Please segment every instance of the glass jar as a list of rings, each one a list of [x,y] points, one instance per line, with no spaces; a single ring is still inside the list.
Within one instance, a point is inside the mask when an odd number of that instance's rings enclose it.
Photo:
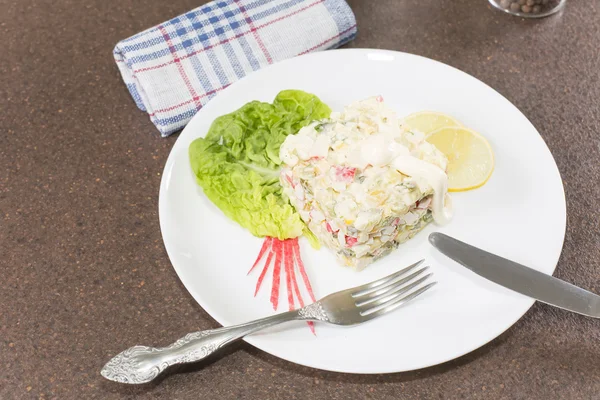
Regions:
[[[548,16],[557,12],[564,7],[566,0],[488,0],[490,4],[491,4],[498,9],[507,13],[518,16],[528,18],[539,18]]]

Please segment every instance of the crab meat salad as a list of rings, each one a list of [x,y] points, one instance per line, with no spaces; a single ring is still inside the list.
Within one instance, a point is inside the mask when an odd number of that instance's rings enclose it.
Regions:
[[[332,112],[328,118],[313,122],[299,130],[297,134],[287,136],[280,147],[279,157],[282,162],[280,181],[283,192],[308,227],[321,243],[334,250],[342,264],[361,269],[387,254],[412,237],[432,221],[444,225],[452,217],[451,200],[448,195],[447,157],[433,145],[425,141],[424,133],[405,127],[394,111],[384,104],[383,99],[379,96],[352,103],[341,112]]]

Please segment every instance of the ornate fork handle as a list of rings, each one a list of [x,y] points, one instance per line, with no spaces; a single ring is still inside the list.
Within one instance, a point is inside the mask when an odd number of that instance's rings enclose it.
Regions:
[[[327,316],[319,302],[317,302],[298,310],[286,312],[250,322],[230,327],[196,332],[188,334],[167,347],[157,348],[142,346],[134,346],[120,353],[109,361],[101,370],[101,374],[107,379],[122,383],[139,384],[151,381],[166,369],[173,365],[200,361],[226,345],[251,333],[285,322],[295,320],[328,320]]]

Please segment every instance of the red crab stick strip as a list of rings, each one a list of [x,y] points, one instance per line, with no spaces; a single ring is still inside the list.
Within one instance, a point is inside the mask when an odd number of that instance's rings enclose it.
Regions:
[[[296,260],[305,285],[312,301],[315,302],[316,300],[306,272],[301,258],[299,245],[296,239],[293,244],[294,246],[294,251]]]
[[[277,310],[279,297],[280,285],[280,279],[282,258],[283,242],[278,239],[274,238],[273,248],[275,249],[275,260],[273,272],[273,276],[271,296],[270,300],[273,306],[274,310]]]
[[[292,264],[291,273],[291,279],[293,288],[297,298],[300,305],[300,307],[304,307],[304,303],[300,292],[296,277],[295,270],[294,266]],[[294,259],[294,245],[292,242],[290,246],[291,250],[291,258],[293,263],[295,264]],[[296,240],[297,242],[297,239],[293,239]]]
[[[295,272],[295,268],[292,267],[292,277],[291,277],[294,288],[300,307],[304,307],[304,302],[301,295],[297,281]],[[299,250],[298,239],[296,238],[292,244],[291,247],[293,257],[295,252],[296,253],[295,249]],[[315,328],[313,321],[306,321],[312,333],[316,336]],[[298,250],[297,254],[298,260],[300,255]]]
[[[269,267],[270,266],[273,255],[274,254],[272,248],[269,252],[265,265],[258,279],[254,295],[255,297],[258,292],[267,272]]]
[[[294,270],[293,266],[291,271],[292,277],[292,282],[297,299],[301,308],[304,307],[304,302],[302,298],[296,278]],[[316,334],[313,321],[307,321],[307,323],[312,333],[316,335]]]
[[[253,265],[247,274],[250,274],[257,265],[262,258],[266,250],[270,249],[271,247],[272,238],[270,237],[266,237],[264,241],[260,251]]]
[[[293,257],[293,251],[292,244],[289,240],[285,240],[283,250],[283,256],[285,268],[286,282],[286,287],[288,300],[289,310],[291,311],[295,309],[292,288],[292,280],[291,278],[293,273],[292,269]]]

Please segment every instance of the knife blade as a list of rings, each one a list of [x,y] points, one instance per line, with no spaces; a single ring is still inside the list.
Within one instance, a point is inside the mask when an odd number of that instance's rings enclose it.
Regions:
[[[429,235],[429,242],[442,253],[475,273],[497,284],[529,297],[550,305],[591,317],[600,318],[600,296],[559,279],[512,261],[488,252],[441,233],[436,232]]]

